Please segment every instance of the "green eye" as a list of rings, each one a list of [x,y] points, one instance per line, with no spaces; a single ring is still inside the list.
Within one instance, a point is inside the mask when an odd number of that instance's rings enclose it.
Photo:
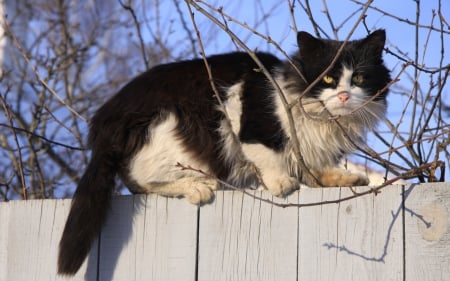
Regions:
[[[361,85],[364,81],[364,77],[360,74],[358,74],[352,77],[353,84],[354,83],[356,85]]]
[[[323,81],[327,84],[332,84],[334,83],[334,79],[330,76],[326,75],[323,77]]]

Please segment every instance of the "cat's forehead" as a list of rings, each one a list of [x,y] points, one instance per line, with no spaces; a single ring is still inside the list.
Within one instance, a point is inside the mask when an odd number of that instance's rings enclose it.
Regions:
[[[354,72],[353,68],[344,64],[342,64],[341,67],[341,76],[343,80],[351,80],[352,77]]]
[[[346,83],[349,81],[351,81],[354,74],[354,69],[352,66],[345,64],[337,64],[332,70],[327,73],[327,75],[331,76],[341,82],[345,82]]]
[[[349,72],[362,71],[370,65],[373,65],[364,55],[359,52],[352,49],[344,49],[337,59],[332,67],[329,72],[333,72],[339,74],[339,75],[346,71]],[[333,61],[333,60],[337,53],[329,57],[317,62],[317,64],[321,66],[322,71],[328,68]]]
[[[327,40],[322,41],[325,43],[322,47],[315,50],[316,63],[325,67],[329,66],[335,58],[337,54],[338,56],[334,68],[341,69],[341,66],[344,65],[348,68],[353,68],[359,65],[366,63],[373,54],[369,51],[365,45],[361,45],[359,40],[347,42],[343,49],[341,51],[340,49],[343,42],[339,41]]]

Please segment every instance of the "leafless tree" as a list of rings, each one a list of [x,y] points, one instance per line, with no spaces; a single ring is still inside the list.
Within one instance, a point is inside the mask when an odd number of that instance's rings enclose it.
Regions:
[[[415,1],[414,13],[406,16],[371,1],[362,2],[355,0],[342,1],[348,8],[344,16],[329,9],[330,2],[305,0],[269,1],[257,0],[245,5],[234,1],[121,0],[115,1],[32,0],[10,1],[1,2],[0,53],[0,201],[15,199],[65,197],[70,195],[89,159],[89,152],[85,146],[89,120],[95,110],[133,76],[157,64],[238,49],[251,53],[258,49],[268,50],[288,59],[288,48],[294,46],[295,31],[305,28],[320,37],[344,40],[369,32],[378,27],[395,28],[381,25],[383,21],[396,23],[395,27],[410,32],[409,43],[414,47],[409,52],[394,38],[388,37],[385,56],[396,63],[392,65],[392,96],[396,97],[394,111],[371,137],[376,145],[361,147],[352,160],[384,173],[388,184],[400,179],[424,182],[444,180],[446,173],[444,169],[450,161],[448,146],[450,140],[449,111],[449,88],[447,84],[450,68],[448,56],[445,52],[450,36],[449,15],[444,13],[447,4],[440,0],[424,8],[424,1]],[[431,53],[439,53],[439,61],[427,60]]]
[[[2,115],[0,121],[0,199],[7,200],[17,198],[38,198],[61,197],[69,195],[87,162],[90,153],[85,149],[85,141],[89,119],[95,109],[132,77],[155,64],[191,56],[193,51],[174,48],[179,42],[169,40],[171,30],[164,21],[157,3],[146,4],[145,0],[131,8],[130,3],[95,1],[50,1],[28,0],[24,1],[6,1],[3,5],[5,15],[2,19],[2,62],[0,100]],[[151,36],[145,43],[140,32],[145,28]],[[156,13],[135,15],[135,9],[152,11]]]

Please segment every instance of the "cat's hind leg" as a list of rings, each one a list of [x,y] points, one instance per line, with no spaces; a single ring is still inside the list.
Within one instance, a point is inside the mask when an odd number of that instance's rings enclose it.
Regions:
[[[214,197],[213,189],[215,191],[218,187],[218,183],[214,180],[209,178],[203,177],[184,177],[174,181],[164,182],[150,182],[145,185],[145,189],[147,193],[156,193],[160,195],[171,197],[184,197],[191,203],[197,205],[210,202]]]
[[[364,175],[353,173],[347,170],[341,168],[333,167],[334,168],[329,168],[322,172],[318,178],[322,185],[326,187],[334,187],[355,186],[365,186],[369,184],[369,179]]]

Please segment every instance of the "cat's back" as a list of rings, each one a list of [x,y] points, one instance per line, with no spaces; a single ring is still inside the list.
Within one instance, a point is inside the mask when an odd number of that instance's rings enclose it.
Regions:
[[[258,65],[249,54],[242,52],[235,52],[207,57],[206,61],[211,72],[211,78],[208,72],[204,59],[199,58],[159,65],[154,67],[140,76],[137,77],[135,83],[131,82],[130,84],[138,84],[142,83],[148,86],[147,90],[151,96],[160,91],[164,91],[167,95],[174,95],[178,98],[194,96],[202,93],[202,89],[208,90],[212,90],[210,80],[212,78],[218,88],[223,87],[227,87],[238,82],[259,69]],[[277,57],[268,53],[258,52],[254,54],[258,59],[267,69],[271,70],[282,63]]]
[[[113,119],[130,114],[148,113],[157,110],[171,109],[175,106],[186,106],[190,108],[212,103],[216,101],[205,62],[202,58],[195,59],[158,65],[134,78],[117,93],[98,109],[92,120],[92,124],[109,122]],[[222,98],[226,98],[224,89],[250,77],[259,76],[258,79],[264,79],[264,75],[258,70],[258,66],[249,54],[242,52],[231,53],[211,56],[206,59],[216,87]],[[267,69],[272,70],[282,63],[277,57],[268,53],[258,52],[254,54]]]
[[[217,98],[214,93],[204,59],[198,58],[187,60],[158,65],[134,78],[98,109],[91,121],[91,127],[89,141],[91,148],[99,143],[111,143],[111,135],[124,136],[126,131],[144,128],[164,112],[195,112],[208,116],[215,113]],[[258,70],[258,65],[249,54],[242,52],[236,52],[206,57],[216,87],[222,99],[226,99],[226,89],[244,80],[258,80],[265,79],[264,74]],[[270,53],[256,52],[255,55],[265,68],[271,71],[283,62]],[[101,141],[98,136],[105,136],[105,140]]]

